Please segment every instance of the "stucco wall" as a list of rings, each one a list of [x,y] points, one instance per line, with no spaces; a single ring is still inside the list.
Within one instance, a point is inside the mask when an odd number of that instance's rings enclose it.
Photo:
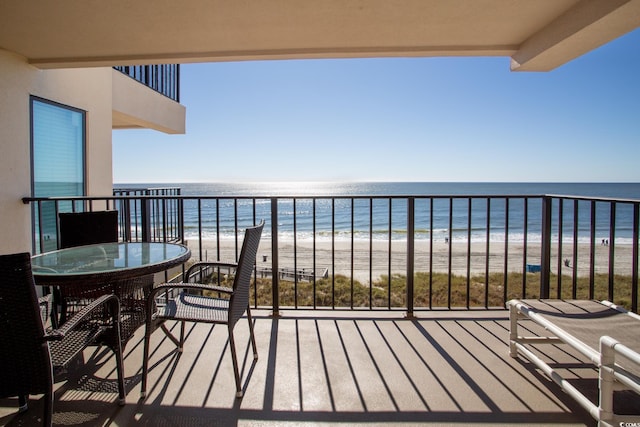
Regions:
[[[100,195],[111,194],[112,180],[111,114],[112,84],[112,68],[77,69],[71,70],[39,70],[31,66],[21,57],[0,49],[0,144],[2,148],[0,159],[0,254],[31,250],[31,215],[29,206],[22,203],[20,198],[31,195],[30,148],[30,123],[29,104],[30,94],[87,111],[87,190],[89,195]]]

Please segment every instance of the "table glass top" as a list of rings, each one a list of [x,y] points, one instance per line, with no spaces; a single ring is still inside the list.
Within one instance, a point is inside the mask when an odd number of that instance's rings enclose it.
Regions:
[[[93,274],[119,272],[168,263],[174,260],[187,256],[190,252],[188,248],[178,244],[154,242],[150,243],[130,243],[118,242],[74,247],[45,253],[32,257],[32,264],[33,274],[39,276],[74,275]]]

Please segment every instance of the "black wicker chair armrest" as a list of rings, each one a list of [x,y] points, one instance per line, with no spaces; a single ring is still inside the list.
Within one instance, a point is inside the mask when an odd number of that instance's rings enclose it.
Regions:
[[[150,302],[157,298],[158,294],[176,289],[204,290],[223,293],[229,294],[233,294],[233,289],[228,287],[219,286],[196,283],[189,283],[180,282],[176,283],[167,283],[161,284],[155,287],[150,293],[147,298],[147,301]]]
[[[188,281],[192,274],[193,270],[204,267],[218,267],[237,268],[238,264],[233,262],[209,261],[202,261],[194,264],[189,267],[185,273],[184,278]]]
[[[100,311],[98,317],[102,318],[103,306],[110,306],[111,314],[115,318],[116,323],[120,323],[120,308],[119,301],[116,295],[112,294],[104,295],[92,301],[84,307],[69,319],[60,327],[52,331],[43,338],[47,341],[55,341],[62,340],[68,332],[76,328],[80,324],[91,316],[98,310]]]

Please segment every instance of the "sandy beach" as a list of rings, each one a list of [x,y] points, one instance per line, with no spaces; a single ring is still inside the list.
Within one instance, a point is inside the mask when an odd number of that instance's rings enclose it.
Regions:
[[[484,274],[487,268],[487,253],[489,272],[504,273],[506,259],[508,272],[523,272],[526,264],[539,265],[541,249],[539,244],[528,244],[525,258],[524,244],[509,242],[508,247],[508,256],[505,256],[505,244],[501,242],[491,242],[487,251],[487,243],[472,243],[469,249],[467,242],[434,242],[431,249],[428,241],[417,241],[415,245],[415,272],[437,272],[464,275],[468,272],[472,275]],[[403,241],[392,241],[391,248],[388,241],[353,241],[338,241],[334,242],[315,241],[315,261],[316,275],[321,274],[326,268],[329,275],[342,274],[366,284],[390,273],[406,275],[407,267],[407,244]],[[293,241],[280,240],[278,254],[279,268],[310,269],[314,268],[313,241],[298,241],[295,254]],[[222,240],[218,249],[215,241],[202,240],[202,259],[220,259],[224,261],[234,260],[236,251],[240,250],[232,240]],[[563,275],[573,275],[573,245],[563,245],[559,256],[558,243],[552,245],[551,261],[552,272],[557,274],[560,268]],[[616,245],[614,249],[614,270],[617,275],[632,275],[632,245]],[[595,272],[606,274],[609,270],[610,246],[595,244]],[[581,277],[590,275],[590,244],[579,244],[577,248],[578,256],[577,274]],[[258,267],[271,268],[273,259],[270,239],[262,239],[258,253],[257,262]],[[197,240],[187,242],[192,252],[192,259],[200,259],[200,250]]]

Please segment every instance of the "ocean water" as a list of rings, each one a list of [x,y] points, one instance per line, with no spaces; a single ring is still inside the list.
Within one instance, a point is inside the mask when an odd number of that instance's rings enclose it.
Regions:
[[[563,195],[632,200],[640,200],[640,183],[419,183],[415,182],[335,183],[245,183],[119,184],[116,188],[141,188],[180,187],[183,196],[199,196],[216,198],[202,200],[199,207],[195,199],[185,199],[185,233],[187,238],[222,239],[234,238],[236,228],[243,228],[260,219],[266,219],[265,237],[270,237],[271,197],[278,197],[278,237],[282,240],[321,240],[406,240],[407,220],[407,200],[401,196],[420,196],[415,203],[415,238],[438,241],[463,241],[522,242],[525,238],[530,242],[540,242],[541,230],[541,202],[539,198],[528,198],[524,196],[549,195]],[[552,233],[555,242],[560,238],[560,225],[562,225],[562,241],[571,242],[576,227],[579,242],[589,242],[591,237],[591,202],[582,200],[578,204],[578,223],[574,221],[574,202],[565,203],[563,207],[563,220],[559,222],[559,204],[554,202]],[[633,203],[618,203],[615,214],[615,244],[628,244],[632,242],[633,220]],[[594,234],[597,242],[609,239],[611,218],[610,203],[597,202],[595,211],[596,225]],[[489,201],[478,198],[469,203],[469,197],[477,195],[496,196]],[[505,198],[497,196],[509,196],[508,211]]]

